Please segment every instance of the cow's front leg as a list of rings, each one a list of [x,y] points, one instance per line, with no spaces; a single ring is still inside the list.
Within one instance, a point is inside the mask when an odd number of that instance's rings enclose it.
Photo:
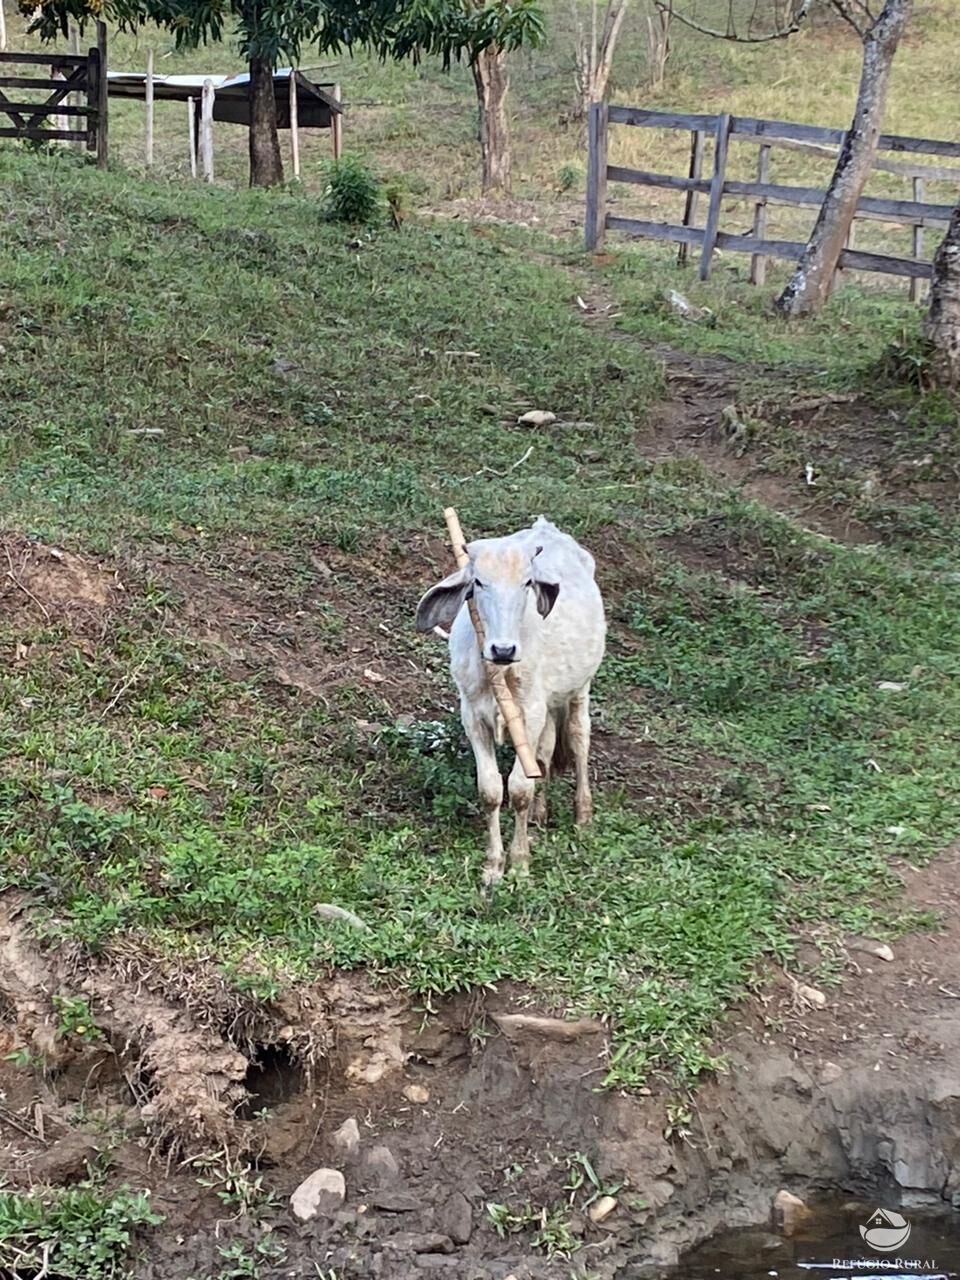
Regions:
[[[508,788],[515,819],[514,831],[509,854],[511,868],[520,874],[527,873],[529,866],[529,819],[534,800],[536,788],[535,780],[527,777],[520,762],[517,758],[509,775]],[[539,744],[546,720],[546,706],[525,706],[524,715],[528,741]]]
[[[504,849],[501,832],[500,814],[503,798],[503,781],[497,762],[493,728],[489,721],[466,705],[462,708],[464,725],[474,753],[476,764],[478,793],[487,818],[486,860],[482,878],[483,886],[489,886],[502,879],[504,872]]]

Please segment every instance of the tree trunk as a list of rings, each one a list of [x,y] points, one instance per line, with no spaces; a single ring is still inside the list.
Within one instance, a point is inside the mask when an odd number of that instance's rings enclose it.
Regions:
[[[267,187],[281,184],[283,180],[283,171],[277,124],[277,112],[273,81],[273,67],[263,59],[253,57],[249,61],[250,84],[250,106],[251,110],[249,134],[250,185]]]
[[[960,387],[960,202],[953,212],[947,232],[934,257],[930,302],[925,328],[925,336],[930,346],[932,380],[939,386]]]
[[[911,12],[913,0],[887,0],[881,14],[864,36],[863,64],[855,115],[840,150],[836,167],[809,241],[791,279],[778,300],[778,309],[788,317],[817,313],[829,297],[835,272],[858,204],[875,158],[883,117],[893,59]]]
[[[509,87],[509,79],[503,51],[497,45],[491,45],[477,56],[472,65],[479,107],[479,133],[483,163],[482,190],[484,196],[493,193],[509,194],[511,187],[511,153],[509,124],[506,109],[506,103]]]

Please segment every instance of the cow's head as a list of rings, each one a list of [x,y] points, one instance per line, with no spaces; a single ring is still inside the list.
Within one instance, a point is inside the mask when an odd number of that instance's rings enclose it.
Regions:
[[[466,600],[474,599],[483,628],[485,638],[483,658],[506,666],[521,660],[521,624],[529,601],[532,597],[540,615],[545,618],[554,607],[559,591],[559,584],[546,579],[540,571],[538,561],[542,548],[537,547],[532,557],[520,547],[494,548],[480,548],[466,565],[430,589],[422,598],[417,608],[416,623],[418,631],[427,632],[439,625],[448,631]]]

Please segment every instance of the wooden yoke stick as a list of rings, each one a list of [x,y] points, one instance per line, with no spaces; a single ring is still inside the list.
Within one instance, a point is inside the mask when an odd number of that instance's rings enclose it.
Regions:
[[[507,669],[484,659],[484,665],[500,714],[509,733],[520,764],[528,778],[537,779],[543,776],[527,738],[523,714],[507,681]],[[446,508],[443,513],[457,565],[461,568],[467,564],[468,559],[463,532],[455,508]],[[482,653],[485,640],[483,626],[477,610],[475,601],[472,597],[468,602],[469,613]]]

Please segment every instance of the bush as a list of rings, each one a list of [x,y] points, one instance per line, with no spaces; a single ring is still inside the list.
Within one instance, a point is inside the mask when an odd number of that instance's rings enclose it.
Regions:
[[[370,225],[381,221],[383,198],[381,184],[364,162],[358,157],[347,155],[328,165],[324,212],[327,220],[355,225]]]

